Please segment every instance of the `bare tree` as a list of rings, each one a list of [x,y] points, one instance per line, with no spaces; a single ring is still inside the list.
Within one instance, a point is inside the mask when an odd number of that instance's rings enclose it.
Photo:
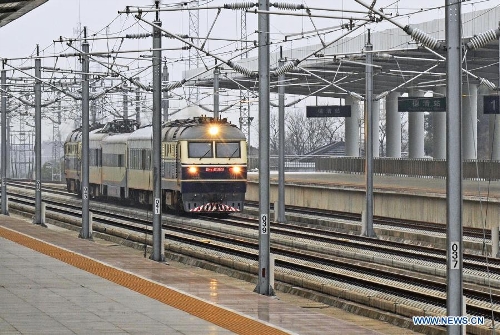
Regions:
[[[290,111],[285,114],[285,154],[289,154],[302,155],[323,146],[334,142],[343,136],[342,129],[345,122],[344,118],[306,118],[304,110],[298,110],[294,111]],[[278,154],[278,119],[277,114],[272,113],[270,119],[270,148],[271,154]]]
[[[408,143],[409,139],[408,126],[408,113],[400,113],[401,121],[401,149],[402,153],[404,152],[408,153]]]

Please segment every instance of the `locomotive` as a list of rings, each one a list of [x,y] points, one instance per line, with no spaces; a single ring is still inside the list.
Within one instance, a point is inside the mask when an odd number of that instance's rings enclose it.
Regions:
[[[247,148],[245,135],[234,125],[223,119],[217,119],[203,116],[187,119],[170,121],[162,124],[161,141],[161,181],[162,203],[165,208],[188,212],[203,213],[227,213],[243,211],[247,177]],[[152,125],[140,127],[132,120],[115,120],[107,124],[93,127],[89,134],[89,195],[96,198],[114,198],[144,204],[153,204],[152,142]],[[81,194],[81,129],[77,129],[68,135],[64,146],[66,183],[68,192]]]

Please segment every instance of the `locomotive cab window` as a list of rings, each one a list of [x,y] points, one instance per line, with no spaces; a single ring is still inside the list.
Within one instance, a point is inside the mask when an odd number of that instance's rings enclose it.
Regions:
[[[210,142],[189,142],[188,145],[188,157],[191,158],[212,158],[213,156],[212,143]]]
[[[216,142],[216,157],[221,158],[239,158],[241,157],[240,148],[240,143],[238,142],[231,142],[227,143],[223,142]]]

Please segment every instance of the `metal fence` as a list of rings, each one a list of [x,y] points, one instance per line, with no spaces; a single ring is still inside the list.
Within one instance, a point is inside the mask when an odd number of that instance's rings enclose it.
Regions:
[[[422,159],[392,158],[374,158],[374,174],[429,178],[445,178],[447,173],[446,160]],[[333,172],[357,174],[362,174],[365,170],[365,159],[357,157],[291,156],[285,156],[285,171],[290,172],[290,171],[305,172],[310,171]],[[500,161],[478,160],[467,160],[463,162],[463,179],[491,180],[500,180]],[[258,169],[259,162],[258,157],[249,157],[248,162],[248,168],[250,171]],[[269,165],[271,170],[278,170],[278,156],[271,156]]]

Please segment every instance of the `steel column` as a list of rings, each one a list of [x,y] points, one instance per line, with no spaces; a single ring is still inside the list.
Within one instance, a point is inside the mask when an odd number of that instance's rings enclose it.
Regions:
[[[43,224],[42,217],[41,173],[41,111],[41,59],[36,57],[35,62],[35,134],[35,180],[36,184],[35,193],[35,211],[34,224]],[[37,56],[39,56],[38,44],[37,46]]]
[[[284,120],[285,116],[285,74],[281,74],[278,79],[279,107],[278,134],[279,138],[279,148],[278,189],[278,208],[274,208],[278,211],[277,221],[281,223],[286,223],[285,206],[285,144],[285,124]],[[279,67],[283,66],[286,63],[282,56],[282,50],[280,50],[280,54]]]
[[[258,65],[259,87],[259,217],[260,221],[259,228],[259,265],[258,282],[255,291],[264,295],[274,295],[273,289],[270,284],[270,232],[269,217],[270,207],[269,184],[270,180],[269,165],[270,111],[269,103],[270,95],[270,70],[269,45],[270,41],[269,34],[269,14],[258,13]],[[259,10],[269,10],[269,4],[268,0],[259,0]]]
[[[462,116],[461,105],[462,83],[462,68],[461,64],[462,58],[461,23],[461,3],[454,0],[446,0],[445,13],[445,39],[447,43],[447,60],[446,64],[447,72],[447,123],[446,127],[447,149],[447,178],[446,182],[447,192],[447,316],[461,316],[463,308],[463,280],[462,276],[463,268],[462,260],[463,250],[462,232],[463,228],[462,201],[462,147],[461,124]],[[462,325],[449,325],[447,329],[448,334],[457,335],[462,335]]]
[[[219,77],[221,72],[219,67],[214,68],[214,81],[213,85],[214,91],[214,115],[213,115],[215,119],[219,119]]]
[[[164,257],[162,250],[162,210],[161,177],[161,119],[162,115],[161,106],[161,92],[162,88],[161,63],[162,59],[161,44],[161,31],[158,27],[153,27],[153,57],[152,61],[153,67],[153,120],[152,124],[153,136],[153,148],[152,152],[153,160],[153,197],[154,201],[153,206],[153,250],[152,259],[156,261],[163,261]],[[156,19],[154,22],[155,25],[161,27],[162,23],[159,19],[159,12],[156,12]]]
[[[86,38],[82,44],[82,49],[83,53],[82,58],[82,154],[82,174],[81,172],[82,180],[81,184],[82,196],[82,228],[80,233],[80,237],[86,239],[92,238],[90,231],[89,199],[89,54],[89,44]],[[87,38],[86,28],[84,26],[84,37]]]
[[[8,159],[9,155],[7,155],[7,96],[6,92],[7,88],[6,81],[6,70],[2,68],[1,73],[1,85],[2,89],[1,96],[1,156],[1,211],[3,215],[9,215],[8,211],[7,202],[7,186],[6,188],[7,167]]]
[[[362,223],[362,229],[361,236],[377,237],[373,229],[373,171],[374,141],[373,142],[374,126],[378,127],[378,122],[376,123],[377,118],[375,117],[373,107],[373,55],[370,51],[374,50],[370,40],[370,30],[368,30],[368,40],[365,46],[366,54],[366,77],[366,87],[365,85],[366,94],[364,114],[365,128],[365,151],[366,155],[365,164],[366,190],[365,213],[365,218]]]

